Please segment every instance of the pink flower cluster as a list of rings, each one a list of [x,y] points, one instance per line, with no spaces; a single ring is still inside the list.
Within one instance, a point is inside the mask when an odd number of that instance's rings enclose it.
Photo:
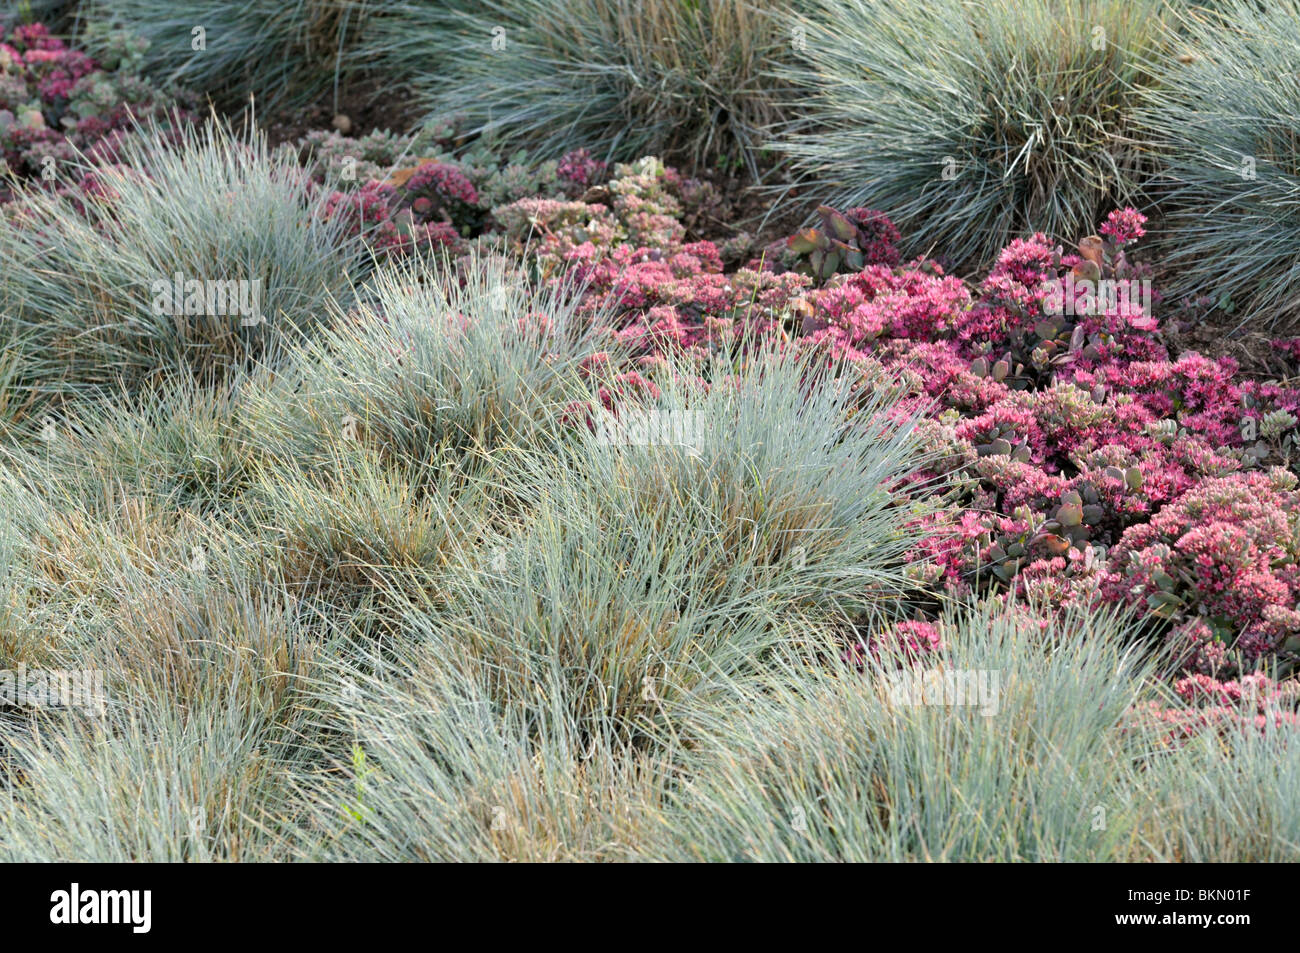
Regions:
[[[466,176],[453,164],[441,162],[430,162],[419,165],[404,186],[409,193],[433,192],[443,199],[462,201],[467,204],[475,204],[478,199],[476,191]]]
[[[1253,731],[1264,733],[1300,726],[1300,719],[1295,710],[1300,694],[1300,683],[1293,679],[1280,683],[1262,674],[1246,675],[1237,680],[1221,681],[1208,675],[1198,673],[1176,681],[1174,689],[1184,706],[1167,708],[1154,700],[1139,706],[1130,714],[1130,724],[1156,728],[1161,731],[1165,745],[1175,746],[1206,730],[1214,731],[1225,736],[1232,732]]]
[[[1119,245],[1124,245],[1137,240],[1144,236],[1147,217],[1131,208],[1126,208],[1112,211],[1108,216],[1107,221],[1100,226],[1099,230],[1100,234],[1110,237]]]
[[[327,218],[342,220],[345,234],[363,237],[377,252],[400,253],[422,248],[458,247],[459,236],[452,224],[442,221],[416,222],[408,210],[399,209],[397,188],[383,183],[368,182],[355,192],[334,191],[327,197],[324,213]]]
[[[933,623],[919,620],[911,620],[898,623],[879,635],[870,637],[865,641],[860,639],[852,643],[842,654],[842,660],[860,670],[865,669],[868,655],[878,661],[883,656],[913,664],[942,651],[942,640],[938,628]]]
[[[1289,640],[1300,641],[1300,495],[1295,474],[1278,467],[1266,473],[1250,472],[1202,481],[1146,521],[1127,530],[1113,550],[1100,590],[1105,599],[1140,606],[1159,618],[1174,622],[1172,633],[1190,666],[1205,673],[1234,667],[1229,648],[1249,665],[1277,654]]]
[[[557,174],[561,180],[577,188],[586,189],[600,182],[605,176],[608,168],[606,163],[593,158],[587,149],[579,149],[567,153],[558,161]]]
[[[173,96],[162,93],[137,76],[106,70],[86,53],[68,47],[41,23],[16,26],[0,43],[0,160],[15,172],[44,185],[67,188],[62,182],[80,152],[95,161],[114,161],[119,140],[138,120],[154,118],[166,126],[190,121],[192,117]],[[0,185],[0,201],[7,201],[12,195]]]
[[[859,356],[872,349],[882,339],[932,340],[939,337],[960,320],[970,306],[970,294],[960,280],[943,274],[937,267],[930,273],[916,269],[896,270],[876,263],[815,295],[815,315],[802,325],[810,334],[808,344],[829,344],[831,351],[838,355]]]
[[[681,220],[685,205],[699,194],[697,186],[651,159],[617,167],[608,187],[609,204],[542,198],[523,199],[492,211],[507,237],[540,264],[545,275],[563,275],[585,287],[584,309],[610,323],[619,340],[641,358],[651,358],[662,349],[692,349],[731,340],[743,333],[763,333],[775,327],[812,284],[806,276],[745,268],[725,275],[722,253],[712,241],[688,242]]]

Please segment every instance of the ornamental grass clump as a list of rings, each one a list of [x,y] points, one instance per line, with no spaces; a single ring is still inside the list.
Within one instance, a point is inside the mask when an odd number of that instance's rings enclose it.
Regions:
[[[1168,786],[1157,822],[1147,829],[1160,854],[1168,860],[1193,863],[1296,862],[1300,857],[1300,811],[1289,793],[1300,780],[1300,734],[1293,728],[1270,731],[1238,730],[1225,733],[1207,732],[1187,743],[1162,766],[1161,777]]]
[[[0,746],[6,751],[0,856],[9,861],[87,860],[109,862],[269,859],[275,855],[291,771],[303,769],[308,751],[299,744],[310,732],[295,698],[310,656],[307,618],[275,584],[247,570],[244,536],[121,486],[99,501],[65,479],[63,466],[42,473],[33,465],[22,476],[7,470],[0,481],[0,549],[5,550],[5,607],[0,613],[0,669],[96,673],[100,683],[92,696],[66,708],[21,702],[0,720]]]
[[[856,391],[819,370],[819,359],[767,352],[693,368],[688,363],[612,398],[612,411],[596,399],[570,413],[576,431],[558,452],[503,462],[499,483],[514,494],[516,517],[504,513],[459,573],[447,613],[421,624],[445,628],[490,663],[501,701],[532,704],[530,685],[565,684],[579,721],[604,713],[625,734],[641,732],[684,698],[707,693],[720,675],[753,671],[771,646],[814,630],[821,621],[890,616],[914,583],[906,573],[907,523],[933,505],[903,493],[897,484],[923,461],[908,421],[889,420],[889,385]],[[714,381],[708,386],[691,382],[696,372]]]
[[[1158,49],[1165,0],[1093,0],[972,3],[956,0],[919,4],[904,0],[815,0],[797,22],[807,35],[798,64],[781,75],[802,90],[808,120],[790,127],[779,148],[790,156],[818,197],[836,206],[868,206],[892,217],[909,239],[904,251],[933,253],[971,269],[988,263],[1013,237],[1040,230],[1065,241],[1087,232],[1109,205],[1137,197],[1146,171],[1144,158],[1132,135],[1139,90],[1150,82],[1142,57]]]
[[[1300,90],[1293,70],[1300,55],[1300,4],[1292,0],[1262,5],[1244,0],[1231,0],[1209,8],[1189,7],[1168,25],[1173,52],[1156,60],[1157,83],[1145,90],[1139,119],[1143,136],[1158,148],[1163,168],[1161,206],[1167,214],[1161,251],[1168,268],[1169,291],[1179,296],[1206,298],[1231,314],[1238,326],[1269,330],[1300,327],[1300,154],[1295,145],[1300,132]]]
[[[1127,715],[1153,668],[1124,646],[1130,629],[1114,612],[1070,613],[1042,627],[1013,607],[986,604],[953,612],[940,624],[946,655],[896,669],[885,663],[825,670],[790,661],[772,677],[735,688],[733,705],[719,704],[691,720],[700,741],[690,753],[644,852],[657,859],[709,861],[1054,861],[1136,859],[1136,837],[1151,810],[1152,794],[1144,785],[1139,763],[1148,740],[1127,726]]]
[[[375,22],[374,51],[392,75],[407,76],[430,119],[465,118],[470,129],[537,146],[541,153],[558,157],[576,146],[590,147],[599,158],[631,160],[647,152],[666,153],[696,164],[721,163],[758,172],[767,126],[779,116],[780,86],[774,83],[769,69],[790,57],[791,36],[782,16],[791,5],[725,0],[685,3],[669,0],[492,0],[474,5],[407,2],[392,5]]]
[[[50,408],[12,432],[17,444],[0,457],[16,470],[38,470],[54,475],[68,493],[93,508],[108,506],[120,488],[149,501],[202,515],[233,512],[251,477],[250,438],[240,423],[246,383],[237,378],[213,387],[182,371],[142,394],[122,394]]]
[[[495,699],[491,664],[475,658],[451,635],[430,627],[411,631],[384,655],[358,650],[325,667],[313,682],[309,706],[315,718],[330,730],[330,743],[315,747],[322,769],[303,781],[298,804],[308,822],[288,842],[295,859],[323,861],[628,861],[636,859],[642,829],[656,807],[669,776],[672,752],[639,750],[620,736],[610,716],[574,721],[573,686],[560,679],[519,686],[529,705],[502,705]]]
[[[206,91],[228,106],[248,106],[250,95],[262,106],[300,103],[331,88],[344,74],[351,75],[349,55],[365,37],[366,15],[378,6],[363,0],[206,0],[179,5],[157,0],[82,0],[79,12],[81,22],[110,24],[145,43],[140,56],[140,71],[157,82],[182,84]],[[100,56],[109,38],[104,34],[88,30],[85,40],[91,53]],[[366,63],[364,54],[355,58]]]
[[[541,289],[507,258],[488,252],[474,252],[456,261],[440,253],[418,254],[382,265],[360,290],[355,308],[329,307],[327,325],[295,346],[285,364],[249,404],[255,444],[274,459],[331,466],[338,448],[350,444],[370,449],[384,459],[418,469],[431,467],[445,452],[471,466],[479,455],[503,448],[544,446],[557,436],[562,409],[580,393],[582,364],[611,345],[599,311],[592,315],[578,313],[577,289],[561,279]]]
[[[270,152],[262,133],[238,134],[216,122],[173,138],[154,128],[122,146],[119,165],[85,167],[93,186],[78,199],[28,189],[8,209],[10,226],[0,233],[0,255],[7,263],[0,290],[12,313],[4,331],[22,344],[24,385],[64,394],[123,384],[130,390],[180,371],[216,377],[273,355],[288,333],[323,321],[328,301],[349,301],[352,288],[349,273],[362,274],[367,260],[359,246],[325,215],[325,196],[311,186],[291,155]]]
[[[264,541],[269,573],[298,595],[323,595],[330,607],[390,596],[397,590],[417,587],[446,568],[476,538],[482,518],[481,490],[461,479],[452,458],[430,460],[414,474],[410,468],[384,461],[373,449],[340,443],[330,463],[305,469],[296,461],[274,460],[261,467],[247,505]]]

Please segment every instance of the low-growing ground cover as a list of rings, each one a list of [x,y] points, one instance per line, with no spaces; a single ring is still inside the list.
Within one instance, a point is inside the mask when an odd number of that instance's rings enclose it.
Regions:
[[[714,185],[650,156],[610,163],[582,143],[509,150],[450,121],[407,134],[318,132],[277,148],[135,84],[127,38],[121,62],[97,62],[28,25],[0,45],[10,182],[1,211],[0,666],[102,673],[103,711],[0,708],[0,750],[9,805],[0,812],[0,857],[125,860],[300,859],[1295,860],[1300,829],[1293,802],[1300,611],[1300,338],[1276,339],[1270,379],[1177,345],[1196,304],[1162,298],[1145,215],[1124,205],[1066,244],[1039,232],[979,235],[1001,250],[973,280],[900,250],[913,242],[884,210],[820,206],[807,227],[771,242],[718,219],[725,200]]]

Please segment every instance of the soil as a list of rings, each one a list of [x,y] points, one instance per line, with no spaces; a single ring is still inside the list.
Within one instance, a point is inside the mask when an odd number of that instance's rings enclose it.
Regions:
[[[1188,351],[1195,351],[1209,358],[1230,357],[1239,364],[1241,376],[1262,380],[1286,380],[1291,376],[1290,359],[1271,344],[1275,339],[1286,336],[1278,332],[1268,333],[1236,329],[1236,322],[1230,318],[1211,317],[1183,329],[1168,325],[1164,328],[1164,336],[1171,351],[1175,356]]]
[[[385,90],[375,82],[359,81],[340,91],[337,104],[332,92],[306,106],[274,114],[263,123],[272,147],[286,142],[295,143],[310,131],[336,129],[346,135],[361,137],[375,130],[405,133],[415,127],[419,120],[419,112],[408,98],[392,95],[391,89]]]
[[[695,177],[712,185],[721,197],[721,203],[701,220],[690,223],[689,237],[693,240],[709,240],[721,243],[745,230],[755,238],[755,249],[791,234],[803,224],[808,212],[807,204],[797,201],[798,190],[779,183],[778,176],[769,176],[765,182],[757,182],[748,176],[735,176],[713,171],[697,172]],[[772,212],[784,194],[785,201],[780,203],[780,211]]]

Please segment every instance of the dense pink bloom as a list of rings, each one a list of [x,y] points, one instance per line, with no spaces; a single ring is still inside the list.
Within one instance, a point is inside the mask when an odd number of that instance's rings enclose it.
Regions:
[[[478,201],[477,191],[463,172],[453,164],[442,162],[428,162],[420,164],[403,186],[408,194],[431,194],[446,200],[455,200],[471,205]]]
[[[905,621],[897,623],[880,636],[869,638],[865,643],[859,639],[843,651],[842,657],[845,662],[860,670],[865,668],[868,654],[879,660],[883,656],[892,660],[901,658],[904,662],[915,662],[941,651],[942,641],[938,628],[932,623],[923,621]]]
[[[401,252],[416,248],[441,247],[455,248],[460,239],[452,225],[445,222],[417,222],[409,218],[400,218],[394,213],[397,191],[393,186],[381,183],[368,182],[357,191],[349,193],[334,191],[327,198],[324,210],[325,217],[343,222],[345,234],[363,237],[376,251]]]
[[[1182,645],[1194,667],[1205,669],[1231,664],[1226,653],[1234,649],[1248,663],[1271,656],[1289,636],[1300,634],[1300,547],[1300,498],[1294,475],[1277,468],[1269,473],[1245,473],[1201,482],[1148,521],[1129,528],[1111,552],[1111,568],[1101,590],[1108,599],[1146,607],[1160,616],[1197,622],[1196,635]]]
[[[64,176],[82,153],[94,162],[115,162],[118,137],[141,121],[156,120],[164,133],[194,118],[182,105],[191,98],[180,90],[164,93],[137,76],[107,71],[85,52],[69,48],[40,23],[16,26],[0,47],[0,160],[12,171],[32,185],[66,194],[76,203],[85,199]],[[11,200],[10,190],[0,181],[0,203]]]
[[[1110,213],[1105,223],[1100,226],[1100,233],[1111,238],[1118,244],[1123,245],[1141,238],[1145,233],[1144,226],[1147,220],[1146,216],[1131,208],[1125,208],[1121,210],[1115,210]]]
[[[587,149],[578,149],[564,155],[558,162],[557,173],[560,178],[578,187],[587,188],[599,182],[605,176],[607,164],[593,158]]]

